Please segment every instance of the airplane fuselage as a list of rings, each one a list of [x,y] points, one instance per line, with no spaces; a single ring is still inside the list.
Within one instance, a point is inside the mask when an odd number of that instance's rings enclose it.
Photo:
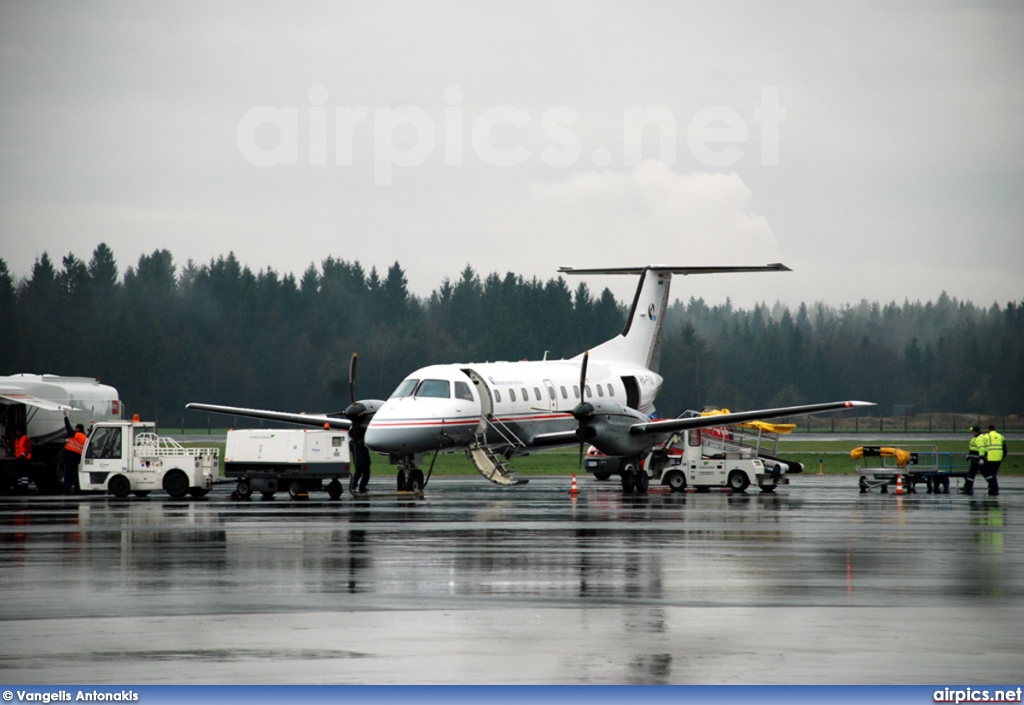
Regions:
[[[570,413],[581,400],[580,380],[581,358],[568,360],[448,364],[425,367],[410,374],[375,414],[368,425],[365,440],[367,447],[376,452],[397,456],[406,456],[469,446],[478,433],[485,432],[487,444],[531,447],[535,438],[542,434],[577,429],[577,422]],[[662,384],[662,378],[645,367],[620,363],[590,361],[583,395],[594,403],[606,401],[646,415],[653,411],[653,404]]]

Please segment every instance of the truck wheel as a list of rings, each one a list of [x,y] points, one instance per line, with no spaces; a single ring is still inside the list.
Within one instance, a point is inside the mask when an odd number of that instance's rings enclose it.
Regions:
[[[738,470],[733,470],[728,477],[728,485],[731,490],[737,493],[741,493],[745,492],[749,485],[749,480],[745,472]]]
[[[672,492],[681,492],[685,490],[686,486],[686,479],[684,473],[678,470],[674,470],[667,473],[662,483],[666,485],[670,488]]]
[[[339,499],[343,493],[343,485],[335,478],[328,484],[326,489],[330,499],[335,500]]]
[[[238,496],[243,499],[247,499],[251,497],[253,491],[250,483],[248,479],[240,479],[237,484],[236,489]]]
[[[108,489],[115,497],[122,498],[127,497],[130,492],[130,482],[124,475],[115,475],[108,483]]]
[[[289,486],[288,492],[290,499],[294,500],[298,499],[303,496],[308,497],[302,485],[298,482],[292,482]]]
[[[183,498],[188,492],[189,487],[188,478],[182,470],[178,469],[173,469],[164,476],[163,483],[163,488],[172,498]]]

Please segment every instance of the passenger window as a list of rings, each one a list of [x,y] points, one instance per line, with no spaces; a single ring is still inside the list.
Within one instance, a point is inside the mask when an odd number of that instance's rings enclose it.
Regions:
[[[497,403],[501,403],[501,397],[500,390],[495,389],[494,392],[495,400]]]
[[[613,398],[614,394],[614,390],[613,385],[609,383],[607,386],[608,396]]]
[[[561,394],[563,399],[567,399],[567,392],[565,386],[563,385],[564,386],[560,386],[560,388]]]
[[[442,398],[450,398],[450,383],[446,380],[432,380],[428,379],[422,381],[416,391],[415,396],[419,397]]]
[[[604,396],[604,391],[601,385],[597,383],[596,387],[598,394],[599,398]]]
[[[541,393],[539,389],[535,387],[534,389],[535,397],[536,401],[541,401],[542,397]]]
[[[524,402],[528,402],[529,400],[529,396],[528,392],[526,388],[521,388],[522,398]]]
[[[510,399],[513,403],[517,401],[516,394],[514,389],[510,389],[509,391]]]
[[[577,385],[573,385],[574,397],[574,399],[579,399],[580,397],[580,393],[579,389]]]
[[[592,397],[591,390],[590,391],[589,385],[585,385],[584,388],[587,397]]]
[[[556,399],[556,395],[553,387],[548,387],[548,391],[550,400],[554,400]]]
[[[455,396],[457,399],[461,399],[469,401],[473,401],[473,397],[468,384],[461,381],[455,381]]]

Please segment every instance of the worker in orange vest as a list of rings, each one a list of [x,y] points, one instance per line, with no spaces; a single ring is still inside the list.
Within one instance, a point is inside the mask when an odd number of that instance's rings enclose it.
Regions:
[[[31,442],[24,429],[19,427],[14,445],[14,454],[17,464],[22,486],[27,487],[30,480],[31,463],[32,453]]]
[[[78,472],[82,454],[87,438],[82,424],[78,424],[72,429],[66,409],[63,413],[65,430],[67,438],[64,448],[64,494],[77,494],[80,490],[79,477]]]

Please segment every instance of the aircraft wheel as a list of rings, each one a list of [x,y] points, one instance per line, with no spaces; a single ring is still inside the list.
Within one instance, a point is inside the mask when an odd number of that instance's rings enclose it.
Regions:
[[[750,484],[746,473],[739,470],[733,470],[728,477],[728,485],[731,490],[737,493],[744,493]]]
[[[403,469],[397,473],[396,482],[397,491],[404,492],[409,490],[409,485],[407,481],[407,471]]]
[[[686,479],[684,473],[678,469],[668,472],[663,482],[665,484],[669,487],[672,492],[681,492],[685,490],[686,486]]]
[[[244,499],[248,499],[253,493],[252,487],[248,479],[240,479],[237,484],[236,489],[239,498]]]
[[[150,492],[150,490],[138,490],[133,492],[133,493],[136,497],[143,498],[149,496]]]
[[[339,499],[343,493],[343,485],[335,478],[328,484],[326,489],[330,499],[335,500]]]
[[[636,492],[642,494],[646,494],[648,490],[650,477],[643,470],[635,474],[635,484]]]
[[[111,478],[108,484],[108,489],[115,497],[122,498],[127,497],[130,492],[130,482],[124,475],[116,475]]]
[[[420,492],[423,490],[425,482],[424,474],[421,469],[417,468],[411,472],[408,484],[408,490],[414,492]]]
[[[634,473],[625,471],[625,468],[621,474],[621,484],[624,493],[633,493],[635,489],[635,480]]]
[[[188,492],[189,488],[188,479],[184,472],[179,469],[170,470],[164,477],[163,482],[163,488],[172,498],[183,498]]]

